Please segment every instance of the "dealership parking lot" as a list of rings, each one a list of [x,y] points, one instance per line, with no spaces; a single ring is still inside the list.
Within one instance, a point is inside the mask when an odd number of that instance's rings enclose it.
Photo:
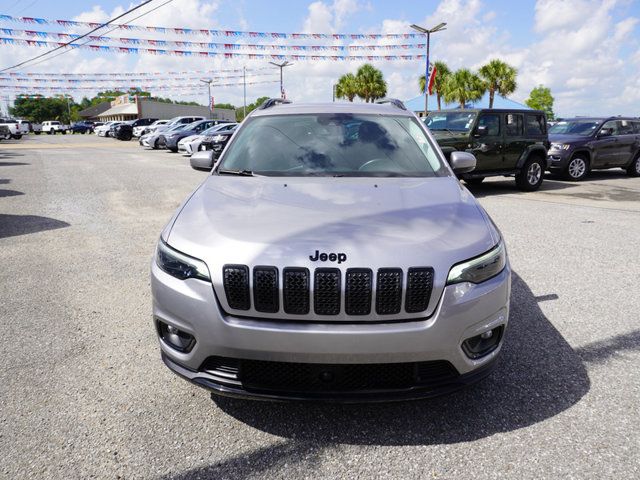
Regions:
[[[190,169],[186,158],[163,151],[145,151],[136,144],[88,135],[42,136],[0,143],[0,345],[3,360],[0,375],[0,448],[3,453],[0,475],[5,478],[232,478],[638,478],[640,474],[640,341],[638,281],[640,276],[640,178],[629,178],[622,170],[597,172],[578,184],[547,177],[539,192],[521,193],[510,178],[496,178],[472,189],[505,235],[514,273],[511,321],[499,368],[484,382],[449,396],[418,402],[370,405],[278,404],[211,398],[207,392],[176,377],[162,364],[150,316],[149,263],[161,228],[189,192],[208,174]]]

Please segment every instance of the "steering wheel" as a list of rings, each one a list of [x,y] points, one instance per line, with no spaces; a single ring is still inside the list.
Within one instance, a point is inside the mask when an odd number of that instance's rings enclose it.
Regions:
[[[367,171],[369,170],[371,166],[375,165],[378,163],[384,163],[388,162],[388,160],[383,158],[375,158],[366,162],[358,168],[358,171]]]

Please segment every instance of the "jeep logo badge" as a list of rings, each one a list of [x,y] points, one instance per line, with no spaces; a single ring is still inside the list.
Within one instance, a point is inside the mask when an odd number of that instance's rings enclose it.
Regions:
[[[344,262],[348,259],[345,253],[321,253],[317,249],[313,255],[309,256],[310,261],[316,261],[327,262],[325,261],[336,262],[339,264]]]

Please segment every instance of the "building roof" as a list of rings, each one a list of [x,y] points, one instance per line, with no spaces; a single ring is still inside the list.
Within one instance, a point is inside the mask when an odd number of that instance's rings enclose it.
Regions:
[[[530,107],[520,103],[501,96],[497,94],[495,94],[493,108],[500,109],[525,109],[530,110]],[[423,94],[404,102],[407,108],[415,112],[424,112],[425,95]],[[473,102],[469,102],[464,106],[467,108],[489,108],[489,94],[487,91],[480,100]],[[437,98],[435,94],[429,96],[429,110],[432,111],[437,109]],[[445,103],[443,99],[441,99],[441,105],[442,109],[454,109],[459,108],[459,103]]]
[[[123,104],[114,106],[98,115],[98,117],[106,117],[116,115],[138,115],[138,109],[136,103],[129,103],[127,104]]]
[[[105,101],[87,108],[79,112],[79,116],[87,118],[95,117],[102,113],[110,108],[110,101]]]

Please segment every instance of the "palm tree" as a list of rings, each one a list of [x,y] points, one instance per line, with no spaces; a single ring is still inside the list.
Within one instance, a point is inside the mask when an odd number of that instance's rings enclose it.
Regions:
[[[372,102],[379,98],[385,97],[387,92],[387,85],[384,79],[382,72],[374,67],[370,64],[364,64],[358,69],[355,77],[358,86],[357,95],[367,102]]]
[[[485,82],[489,93],[489,108],[493,108],[495,92],[497,92],[503,97],[511,94],[516,90],[517,86],[516,78],[517,76],[517,70],[508,64],[498,59],[493,59],[487,64],[483,66],[479,69],[479,74]]]
[[[456,71],[449,76],[445,84],[444,93],[444,98],[447,103],[455,102],[459,103],[460,108],[464,109],[467,101],[475,101],[481,99],[486,90],[486,86],[480,78],[469,70],[464,68]]]
[[[349,73],[340,77],[336,86],[336,98],[346,98],[349,102],[353,102],[353,100],[358,93],[358,81],[357,83],[356,78],[353,74]]]
[[[436,69],[436,75],[434,79],[433,91],[436,93],[438,108],[438,110],[441,110],[441,99],[444,94],[446,79],[452,74],[446,63],[441,61],[437,61],[433,64]],[[425,94],[426,84],[426,76],[422,75],[419,79],[420,92]]]

